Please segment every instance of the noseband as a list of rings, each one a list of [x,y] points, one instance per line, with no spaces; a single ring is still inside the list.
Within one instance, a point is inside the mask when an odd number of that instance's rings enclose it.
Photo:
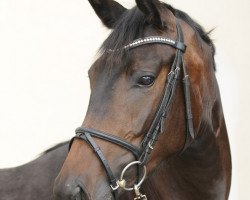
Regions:
[[[128,191],[134,190],[136,195],[135,200],[146,199],[146,196],[140,193],[139,189],[146,175],[146,165],[159,135],[163,130],[165,119],[168,113],[176,87],[177,80],[182,68],[183,76],[183,87],[185,104],[186,122],[186,140],[183,151],[190,145],[194,138],[194,133],[190,97],[190,88],[189,77],[185,65],[183,55],[185,53],[186,47],[184,43],[183,33],[178,21],[176,18],[177,37],[176,41],[165,37],[153,36],[135,40],[130,44],[124,47],[125,50],[129,50],[147,44],[159,44],[170,45],[176,49],[176,54],[164,89],[164,93],[148,132],[142,141],[139,147],[133,145],[115,136],[98,130],[81,127],[76,129],[76,135],[71,140],[69,148],[70,148],[72,143],[75,138],[81,139],[87,142],[92,148],[103,165],[109,179],[110,185],[112,189],[115,200],[118,200],[118,187]],[[127,165],[122,172],[119,181],[114,175],[103,153],[92,137],[101,139],[112,143],[122,147],[130,151],[135,156],[136,161]],[[133,165],[138,165],[138,177],[137,184],[134,185],[134,188],[126,188],[126,182],[123,178],[123,175],[128,168]],[[144,173],[140,181],[141,168],[144,167]]]

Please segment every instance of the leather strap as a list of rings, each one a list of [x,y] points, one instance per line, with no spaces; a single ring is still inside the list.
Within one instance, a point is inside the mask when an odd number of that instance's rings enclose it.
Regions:
[[[164,95],[155,115],[154,119],[146,135],[146,136],[142,142],[142,146],[145,148],[140,158],[140,160],[143,164],[147,163],[150,153],[151,153],[160,133],[162,132],[164,124],[165,119],[172,101],[173,95],[175,93],[176,85],[179,74],[180,69],[182,68],[184,76],[184,91],[186,111],[187,125],[187,131],[186,140],[184,148],[188,147],[193,140],[188,140],[189,135],[193,135],[193,126],[191,106],[190,97],[190,93],[188,81],[189,81],[185,66],[183,56],[183,52],[184,54],[186,48],[177,48],[175,59],[174,63],[172,65],[171,70],[168,77],[168,81],[165,88]],[[177,41],[178,47],[185,47],[182,29],[180,27],[178,19],[176,19],[177,37]]]
[[[111,169],[109,164],[100,148],[96,143],[91,136],[89,132],[85,131],[87,132],[81,133],[83,132],[77,132],[76,137],[75,135],[74,139],[76,138],[84,140],[92,147],[93,151],[94,151],[101,162],[105,170],[109,180],[110,183],[114,188],[116,185],[117,180]],[[114,191],[114,196],[116,200],[118,198],[118,194],[117,191]]]
[[[127,142],[120,138],[113,135],[106,133],[93,129],[86,128],[80,127],[78,128],[77,128],[75,132],[77,133],[81,133],[83,134],[87,132],[88,133],[92,136],[97,138],[102,139],[115,144],[124,148],[132,152],[136,159],[138,159],[139,158],[141,153],[141,149],[135,146],[134,145]]]

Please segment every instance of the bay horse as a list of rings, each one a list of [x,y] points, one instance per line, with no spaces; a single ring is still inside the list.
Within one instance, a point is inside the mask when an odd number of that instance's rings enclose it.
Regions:
[[[112,199],[113,195],[103,166],[91,149],[81,138],[86,139],[86,132],[93,137],[96,129],[112,134],[110,142],[114,142],[114,138],[122,142],[126,139],[125,145],[131,144],[132,148],[140,145],[158,111],[171,65],[174,61],[176,48],[166,41],[146,41],[147,45],[140,46],[120,51],[129,44],[133,44],[134,39],[147,37],[152,35],[157,36],[153,38],[177,40],[176,19],[177,18],[184,36],[184,41],[187,47],[183,57],[190,79],[191,111],[192,109],[194,131],[185,132],[187,127],[185,116],[185,93],[181,83],[182,77],[177,78],[176,89],[166,114],[161,121],[161,133],[155,146],[147,146],[154,148],[147,162],[147,177],[137,192],[146,195],[148,199],[193,199],[227,199],[229,194],[231,177],[231,164],[230,151],[219,92],[215,75],[214,55],[215,51],[212,41],[199,25],[192,20],[187,14],[159,1],[137,1],[137,6],[129,11],[116,2],[108,0],[96,1],[89,1],[104,24],[109,28],[114,29],[110,36],[103,44],[103,53],[90,70],[90,77],[92,93],[90,100],[89,109],[81,129],[77,129],[78,139],[74,140],[68,157],[68,142],[60,144],[49,150],[35,160],[22,166],[14,168],[0,170],[0,199],[7,200],[15,200],[20,199],[31,200],[35,198],[37,200],[52,199],[54,179],[58,175],[54,187],[54,199]],[[134,156],[122,148],[106,141],[96,139],[98,145],[107,159],[116,177],[120,175],[121,170],[130,162],[134,160]],[[127,172],[128,183],[136,182],[137,176],[143,173],[143,168],[139,167]],[[131,192],[125,192],[119,187],[118,199],[132,199],[135,195]],[[142,199],[143,195],[137,197]],[[67,160],[63,163],[67,156]],[[138,169],[139,173],[135,173]]]
[[[114,0],[89,0],[94,10],[105,26],[113,30],[102,46],[99,57],[90,68],[89,74],[91,93],[87,114],[81,127],[76,130],[76,135],[70,143],[70,150],[61,170],[55,181],[54,188],[54,200],[61,200],[76,199],[81,200],[141,199],[158,200],[223,200],[228,199],[231,180],[231,160],[229,144],[218,87],[215,75],[215,66],[214,59],[215,49],[211,40],[200,25],[193,20],[185,13],[157,0],[136,0],[136,6],[128,10]]]

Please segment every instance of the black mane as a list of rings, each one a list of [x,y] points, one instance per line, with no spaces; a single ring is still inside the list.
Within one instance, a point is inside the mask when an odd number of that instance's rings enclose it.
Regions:
[[[144,14],[136,7],[126,11],[121,17],[116,24],[115,28],[114,29],[109,36],[104,42],[101,48],[102,51],[106,51],[108,49],[122,49],[122,47],[126,45],[132,41],[138,38],[143,37],[143,34],[145,23],[146,18]]]
[[[173,12],[175,16],[183,20],[193,28],[199,35],[204,42],[210,46],[211,46],[212,50],[213,56],[215,55],[215,47],[212,40],[209,36],[209,35],[211,32],[212,31],[206,32],[205,32],[203,27],[194,20],[186,13],[180,10],[176,9],[169,5],[165,4],[166,7]]]

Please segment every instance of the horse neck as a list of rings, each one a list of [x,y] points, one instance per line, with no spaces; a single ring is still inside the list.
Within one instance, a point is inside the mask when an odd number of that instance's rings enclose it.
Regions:
[[[216,133],[210,125],[203,122],[200,129],[198,136],[195,141],[183,154],[171,157],[164,161],[162,163],[150,177],[146,181],[142,189],[147,194],[148,199],[157,200],[165,200],[172,199],[185,200],[216,199],[227,199],[229,194],[231,175],[231,167],[230,152],[226,128],[223,116],[222,117],[218,129]]]

